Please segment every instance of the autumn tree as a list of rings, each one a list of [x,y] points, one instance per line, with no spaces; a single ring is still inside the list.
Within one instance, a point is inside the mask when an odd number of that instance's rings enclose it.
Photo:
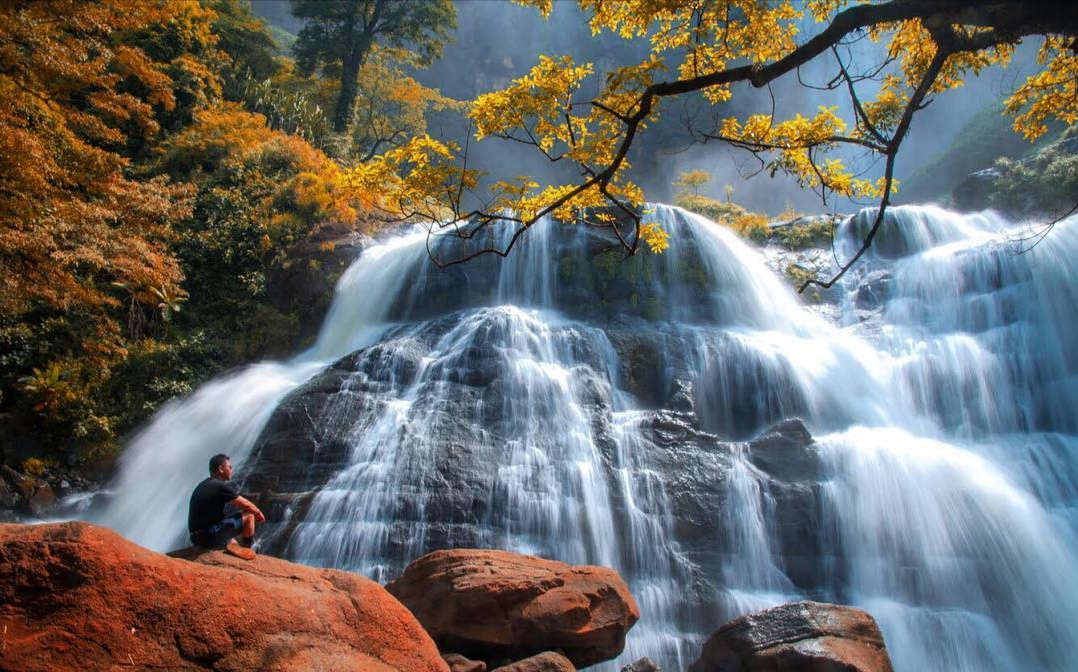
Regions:
[[[89,3],[72,0],[5,2],[0,10],[0,149],[0,297],[0,402],[6,408],[21,404],[38,424],[38,439],[57,427],[57,437],[90,443],[112,435],[109,419],[96,406],[91,392],[107,382],[111,366],[126,355],[128,342],[153,323],[160,324],[183,297],[181,270],[168,249],[172,224],[188,210],[188,189],[172,185],[166,178],[140,180],[132,178],[130,148],[152,140],[161,130],[160,118],[182,107],[182,90],[172,76],[181,71],[199,75],[199,64],[156,59],[127,38],[153,26],[164,26],[180,17],[195,29],[210,18],[196,2],[154,3],[113,0]]]
[[[379,153],[404,144],[409,138],[425,134],[427,130],[427,118],[430,113],[448,109],[461,110],[461,104],[442,95],[438,90],[426,87],[405,72],[408,66],[418,67],[420,63],[411,52],[405,50],[376,47],[360,69],[357,78],[357,95],[350,123],[349,144],[346,154],[353,161],[369,161]]]
[[[307,21],[294,46],[298,69],[304,73],[311,73],[320,67],[339,75],[340,86],[332,117],[334,132],[343,133],[352,117],[357,91],[357,78],[374,45],[408,49],[415,55],[416,65],[426,65],[439,55],[445,41],[456,26],[456,11],[450,0],[292,0],[292,14]]]
[[[783,120],[771,112],[718,120],[714,126],[694,129],[700,140],[725,142],[755,153],[766,171],[786,173],[823,195],[879,199],[878,214],[858,253],[842,267],[839,278],[871,245],[896,185],[893,163],[917,113],[936,97],[993,64],[1005,65],[1020,41],[1039,37],[1041,70],[1022,83],[1004,103],[1017,131],[1032,140],[1043,133],[1050,118],[1072,125],[1078,118],[1078,7],[1072,3],[1047,4],[970,0],[898,0],[860,5],[843,0],[720,0],[716,1],[580,0],[594,34],[609,30],[625,38],[648,38],[652,49],[646,59],[606,73],[597,96],[584,96],[584,85],[594,74],[594,66],[565,57],[540,56],[538,65],[504,89],[478,96],[469,113],[477,139],[500,138],[530,147],[551,161],[573,163],[580,181],[542,186],[527,177],[494,183],[493,192],[479,208],[463,207],[459,197],[481,178],[473,167],[461,164],[454,146],[426,140],[414,144],[409,152],[387,152],[381,164],[359,167],[352,178],[368,189],[380,179],[390,188],[380,206],[401,214],[448,215],[448,222],[431,230],[471,238],[489,226],[512,226],[508,246],[481,246],[462,257],[435,260],[440,264],[455,263],[482,253],[507,254],[530,225],[546,214],[570,220],[584,208],[605,205],[636,222],[626,235],[614,227],[629,254],[644,240],[653,251],[666,246],[665,232],[639,215],[644,195],[629,177],[629,149],[661,117],[665,101],[697,92],[717,107],[736,95],[736,85],[763,88],[783,76],[797,76],[809,62],[829,60],[835,77],[822,85],[846,96],[845,112],[831,106]],[[877,180],[855,172],[839,153],[851,147],[882,159],[882,175]],[[884,43],[885,58],[876,64],[853,63],[848,46],[865,38]],[[805,38],[800,33],[807,12],[823,27]],[[549,16],[552,0],[523,0]],[[519,214],[507,218],[498,215],[507,208]]]
[[[680,173],[678,179],[674,182],[674,186],[680,190],[689,193],[694,196],[698,196],[700,188],[712,179],[712,175],[708,172],[703,170],[693,170]]]

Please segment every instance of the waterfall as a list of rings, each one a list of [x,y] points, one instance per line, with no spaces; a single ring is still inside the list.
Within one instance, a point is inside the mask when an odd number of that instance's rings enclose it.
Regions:
[[[335,300],[314,347],[285,363],[261,363],[224,376],[203,386],[188,398],[167,403],[126,447],[119,463],[118,476],[110,488],[110,505],[92,518],[149,548],[166,551],[185,544],[188,491],[208,473],[208,458],[217,453],[229,454],[235,467],[240,468],[276,405],[286,394],[322,369],[327,362],[375,341],[385,327],[386,304],[366,301],[367,294],[390,296],[398,292],[409,270],[424,259],[423,232],[414,232],[368,250],[342,276],[336,288]]]
[[[507,259],[440,270],[428,259],[423,231],[399,236],[365,251],[340,280],[332,307],[314,346],[286,363],[262,363],[219,379],[163,409],[125,450],[112,501],[99,520],[138,542],[164,551],[183,542],[186,500],[213,453],[230,453],[250,487],[274,494],[273,514],[259,545],[301,563],[350,569],[386,582],[423,553],[444,547],[496,547],[565,561],[608,565],[623,573],[642,610],[620,659],[597,668],[610,671],[647,654],[667,669],[685,669],[698,655],[700,643],[725,620],[758,608],[805,597],[858,605],[877,617],[898,670],[1062,670],[1078,656],[1078,458],[1078,342],[1071,337],[1078,317],[1078,283],[1070,260],[1078,250],[1078,218],[1066,220],[1028,254],[1015,255],[1007,224],[990,214],[963,216],[930,207],[891,208],[875,250],[844,280],[839,327],[810,312],[749,244],[710,221],[670,206],[652,205],[648,215],[673,235],[669,251],[625,258],[613,239],[592,227],[538,221]],[[867,209],[839,229],[838,254],[851,253],[875,215]],[[857,296],[882,275],[888,288],[877,308],[859,309]],[[506,225],[494,236],[504,244],[515,229]]]

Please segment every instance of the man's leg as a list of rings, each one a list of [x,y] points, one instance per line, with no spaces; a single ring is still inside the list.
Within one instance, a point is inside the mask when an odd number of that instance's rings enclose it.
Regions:
[[[239,540],[240,545],[249,548],[253,545],[255,530],[255,515],[248,513],[242,514],[242,528]]]
[[[243,559],[250,560],[255,557],[255,552],[248,547],[242,545],[236,541],[236,537],[242,534],[247,527],[244,520],[246,517],[236,513],[223,520],[218,524],[219,534],[218,538],[224,543],[224,550],[229,553]]]

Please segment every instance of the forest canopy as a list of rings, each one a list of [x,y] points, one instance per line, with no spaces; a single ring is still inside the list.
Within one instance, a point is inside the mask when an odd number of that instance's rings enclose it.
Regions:
[[[367,43],[368,56],[356,76],[355,105],[341,132],[335,132],[326,113],[340,88],[339,73],[301,73],[247,0],[15,0],[0,5],[0,232],[0,459],[17,463],[25,457],[68,461],[114,455],[120,440],[165,401],[185,393],[227,367],[291,351],[301,334],[304,313],[289,310],[271,290],[273,277],[298,270],[317,277],[319,261],[304,250],[328,255],[335,237],[364,228],[367,195],[345,186],[344,167],[424,130],[427,111],[454,103],[412,80],[404,70],[422,58],[394,43],[430,29],[440,37],[452,26],[451,4],[436,3],[445,25],[416,25],[414,16],[398,17]]]

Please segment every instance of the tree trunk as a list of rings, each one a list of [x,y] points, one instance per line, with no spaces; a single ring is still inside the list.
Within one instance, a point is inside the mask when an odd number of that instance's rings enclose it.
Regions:
[[[354,102],[357,92],[357,86],[356,82],[361,61],[355,54],[356,50],[352,50],[342,62],[340,92],[335,106],[333,118],[333,130],[337,133],[342,133],[346,130],[351,119]]]

